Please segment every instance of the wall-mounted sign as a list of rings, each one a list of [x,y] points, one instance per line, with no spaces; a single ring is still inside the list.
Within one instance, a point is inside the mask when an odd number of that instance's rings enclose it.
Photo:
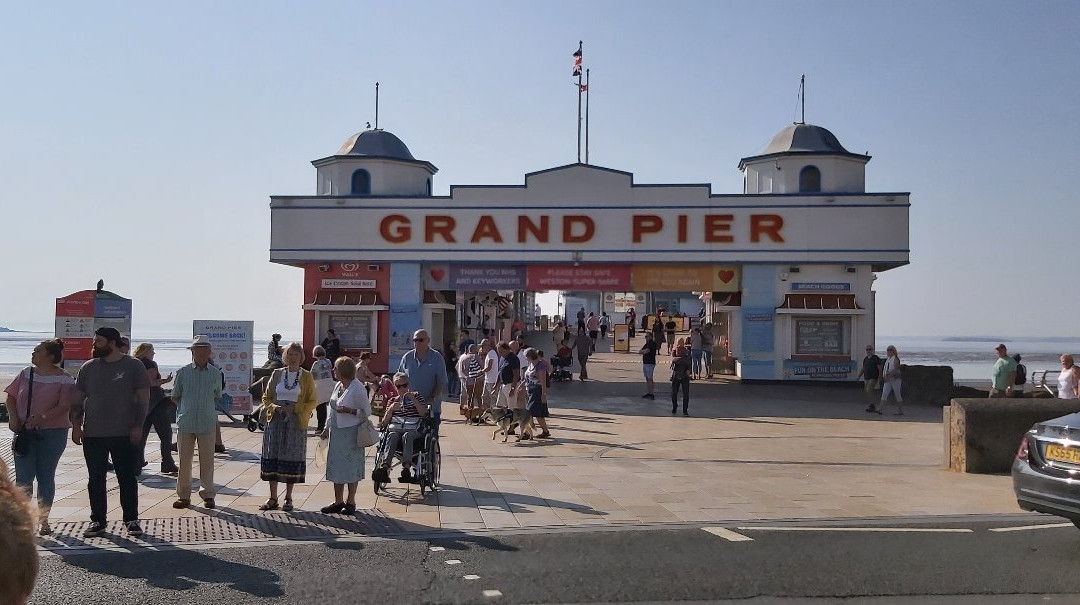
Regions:
[[[529,289],[534,291],[555,290],[597,290],[601,291],[612,290],[624,291],[630,289],[631,279],[631,269],[629,265],[530,265],[527,270]]]
[[[376,280],[370,279],[322,279],[322,289],[372,289],[376,288]]]
[[[847,333],[846,320],[842,319],[796,319],[795,324],[795,347],[794,354],[799,355],[847,355],[845,334]]]
[[[856,370],[855,361],[823,362],[788,360],[783,361],[783,378],[797,380],[827,380],[848,379]]]
[[[510,265],[450,265],[448,273],[448,289],[461,290],[524,290],[526,285],[525,267]]]
[[[846,292],[851,290],[851,283],[823,282],[795,282],[791,284],[791,292]]]
[[[739,268],[734,266],[703,264],[635,264],[632,271],[634,289],[640,291],[665,292],[739,292]]]

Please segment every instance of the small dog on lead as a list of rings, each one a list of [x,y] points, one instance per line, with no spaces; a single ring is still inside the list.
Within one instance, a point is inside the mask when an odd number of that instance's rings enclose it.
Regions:
[[[493,441],[501,432],[503,436],[503,443],[507,442],[511,429],[518,428],[516,442],[520,442],[523,438],[530,439],[534,438],[535,430],[531,414],[525,409],[511,409],[500,407],[490,410],[497,427],[493,433]]]

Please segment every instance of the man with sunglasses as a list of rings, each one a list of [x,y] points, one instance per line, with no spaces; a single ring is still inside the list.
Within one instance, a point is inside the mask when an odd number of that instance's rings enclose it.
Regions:
[[[883,363],[880,357],[875,354],[873,345],[867,345],[865,349],[866,355],[863,360],[861,369],[857,378],[864,380],[864,390],[869,405],[866,411],[870,413],[882,414],[876,406],[877,397],[875,392],[880,384]]]
[[[405,373],[408,377],[411,390],[417,392],[430,407],[430,413],[437,428],[441,418],[441,394],[446,391],[448,382],[444,358],[438,351],[430,347],[430,336],[426,330],[420,329],[413,334],[414,349],[405,353],[400,362],[397,371]]]

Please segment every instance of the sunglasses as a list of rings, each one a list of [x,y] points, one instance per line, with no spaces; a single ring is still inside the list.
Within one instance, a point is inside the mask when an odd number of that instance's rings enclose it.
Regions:
[[[413,338],[412,341],[415,342],[422,342],[428,340],[425,338]]]

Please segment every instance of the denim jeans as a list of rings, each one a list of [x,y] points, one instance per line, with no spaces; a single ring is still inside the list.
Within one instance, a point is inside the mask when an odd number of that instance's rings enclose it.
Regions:
[[[88,483],[88,492],[91,510],[91,521],[105,523],[107,519],[108,502],[107,497],[107,464],[111,456],[120,490],[120,500],[123,513],[123,522],[138,520],[138,491],[137,472],[141,462],[141,454],[139,446],[132,444],[128,436],[122,437],[83,437],[83,450],[89,476]]]
[[[701,368],[702,364],[703,352],[701,349],[691,349],[692,361],[692,373],[696,376],[701,375]]]
[[[68,432],[68,428],[39,429],[37,436],[30,438],[28,452],[24,455],[15,455],[14,459],[16,483],[32,495],[34,481],[37,480],[37,499],[42,507],[47,508],[53,504],[55,493],[55,475],[59,460],[66,447]]]

